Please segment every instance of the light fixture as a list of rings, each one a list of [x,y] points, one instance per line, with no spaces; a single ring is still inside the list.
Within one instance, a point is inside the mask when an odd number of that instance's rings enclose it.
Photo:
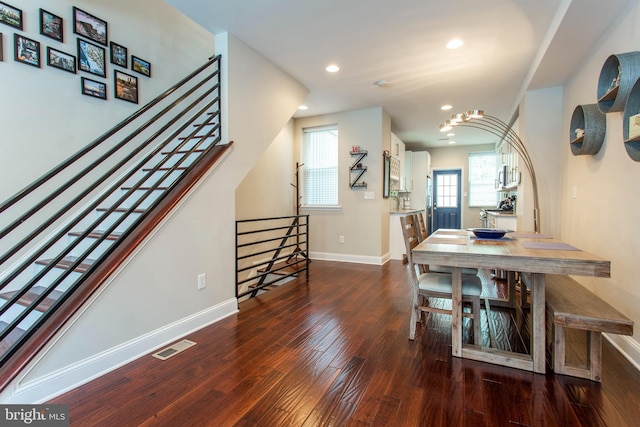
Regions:
[[[452,105],[446,104],[442,106],[441,105],[441,110],[446,111],[451,110],[453,108]]]
[[[325,68],[326,71],[332,73],[338,72],[340,69],[340,67],[334,64],[331,64]]]
[[[451,137],[455,136],[455,133],[449,133],[448,132],[447,137]]]
[[[462,47],[464,43],[462,40],[458,39],[453,39],[449,41],[446,46],[449,49],[456,49]]]
[[[454,140],[450,140],[449,139],[448,144],[454,144],[457,142]]]
[[[389,82],[386,80],[378,80],[373,83],[374,85],[379,87],[384,88],[389,86]]]
[[[309,107],[306,105],[301,105],[297,108],[300,110],[308,110]]]
[[[531,159],[523,142],[514,130],[508,124],[496,117],[485,114],[483,110],[470,110],[460,115],[454,115],[456,119],[461,116],[462,120],[458,121],[448,120],[440,125],[440,132],[446,132],[451,130],[453,126],[460,127],[469,127],[485,131],[497,136],[512,147],[523,160],[529,173],[532,184],[533,192],[533,202],[534,208],[533,212],[534,230],[536,233],[540,233],[540,218],[537,181],[535,171]]]

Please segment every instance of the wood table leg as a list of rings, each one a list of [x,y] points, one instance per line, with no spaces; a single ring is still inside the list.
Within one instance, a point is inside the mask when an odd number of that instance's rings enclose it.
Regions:
[[[452,331],[452,355],[456,357],[462,357],[462,268],[458,267],[454,267],[452,274],[452,317],[451,321]]]
[[[531,276],[531,310],[533,323],[531,333],[531,350],[533,361],[533,371],[539,373],[545,373],[546,364],[545,361],[545,311],[545,275],[540,273],[533,273]]]

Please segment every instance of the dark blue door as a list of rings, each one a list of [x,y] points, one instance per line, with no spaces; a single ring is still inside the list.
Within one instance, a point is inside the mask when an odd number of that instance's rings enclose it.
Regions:
[[[434,171],[434,197],[433,220],[433,227],[434,231],[440,228],[459,229],[461,225],[461,169],[454,170],[444,170]]]

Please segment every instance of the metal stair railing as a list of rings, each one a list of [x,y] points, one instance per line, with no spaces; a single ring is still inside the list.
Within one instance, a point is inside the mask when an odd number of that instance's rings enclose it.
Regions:
[[[309,215],[294,215],[290,216],[252,219],[236,221],[236,298],[242,298],[247,296],[254,297],[261,291],[266,290],[287,278],[296,277],[304,271],[308,280],[309,273]]]
[[[0,368],[87,279],[116,249],[129,234],[149,217],[171,191],[204,160],[218,154],[228,146],[221,144],[220,89],[220,56],[213,58],[120,123],[0,205],[0,291]]]

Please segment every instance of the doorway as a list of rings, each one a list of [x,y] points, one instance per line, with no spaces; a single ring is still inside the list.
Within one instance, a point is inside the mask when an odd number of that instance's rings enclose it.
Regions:
[[[433,225],[434,232],[440,228],[459,229],[461,226],[461,169],[451,169],[449,170],[442,170],[434,171],[434,187]]]

